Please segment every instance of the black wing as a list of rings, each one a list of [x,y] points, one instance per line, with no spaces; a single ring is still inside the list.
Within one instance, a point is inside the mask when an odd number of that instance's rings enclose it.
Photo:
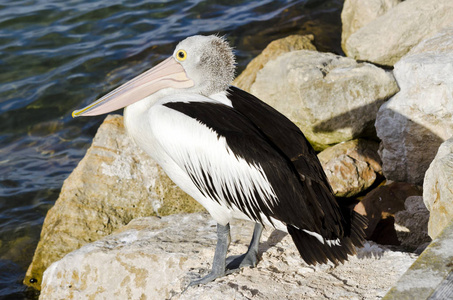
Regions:
[[[230,86],[228,90],[228,97],[232,102],[233,107],[253,122],[274,146],[291,162],[294,173],[298,175],[301,191],[306,196],[298,199],[306,202],[305,206],[309,208],[309,212],[315,220],[316,232],[328,239],[340,239],[342,248],[326,246],[319,243],[313,236],[307,235],[307,233],[292,226],[288,226],[288,230],[296,244],[303,258],[309,263],[326,262],[326,258],[335,263],[345,260],[348,254],[356,253],[353,246],[362,246],[367,221],[364,217],[352,211],[350,207],[340,205],[335,198],[325,173],[314,150],[298,127],[283,115],[273,108],[252,95],[234,86]],[[287,225],[296,225],[290,223]]]
[[[228,97],[232,102],[234,108],[245,116],[259,128],[259,129],[286,159],[290,161],[291,167],[296,176],[301,187],[300,193],[304,194],[303,200],[307,202],[306,205],[309,209],[309,213],[314,216],[317,230],[316,232],[322,234],[326,238],[335,238],[343,236],[343,228],[342,215],[327,178],[320,163],[316,153],[299,128],[287,118],[273,108],[252,95],[235,87],[231,86],[228,91]]]

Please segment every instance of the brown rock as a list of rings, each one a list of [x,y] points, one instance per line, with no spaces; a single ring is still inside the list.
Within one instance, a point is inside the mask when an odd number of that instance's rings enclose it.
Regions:
[[[366,229],[367,239],[374,241],[380,244],[389,245],[399,245],[400,241],[398,240],[394,226],[395,213],[406,209],[404,205],[406,199],[410,196],[420,196],[423,192],[417,187],[407,183],[398,182],[394,182],[387,185],[382,185],[368,193],[355,208],[355,210],[367,216],[368,220],[368,228]]]
[[[316,50],[315,46],[311,43],[314,39],[313,35],[292,35],[287,37],[273,41],[263,50],[261,54],[256,57],[249,63],[244,71],[234,80],[233,85],[249,92],[252,85],[255,81],[256,75],[263,67],[267,62],[274,59],[280,55],[287,52],[305,49],[308,50]]]
[[[42,274],[51,263],[60,259],[68,253],[79,248],[87,243],[95,241],[109,234],[116,229],[130,222],[133,218],[158,214],[165,215],[181,212],[193,212],[202,210],[201,206],[178,188],[164,173],[152,159],[137,147],[127,135],[124,128],[122,115],[109,115],[100,127],[86,155],[64,183],[59,197],[54,206],[49,211],[44,222],[40,240],[34,255],[33,260],[27,271],[24,283],[39,290],[41,284]],[[35,283],[30,283],[31,278],[36,279]]]
[[[336,196],[341,197],[351,197],[369,188],[375,181],[380,173],[382,176],[380,158],[377,152],[379,147],[379,143],[372,141],[358,139],[338,144],[322,151],[318,156]]]

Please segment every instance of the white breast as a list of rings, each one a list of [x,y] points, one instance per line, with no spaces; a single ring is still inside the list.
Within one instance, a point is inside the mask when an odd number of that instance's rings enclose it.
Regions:
[[[142,150],[151,156],[163,169],[170,178],[183,190],[204,206],[217,222],[224,225],[228,223],[233,217],[233,212],[229,210],[226,206],[219,204],[201,194],[188,175],[174,159],[168,155],[169,143],[175,139],[186,138],[190,143],[190,136],[175,136],[175,132],[170,130],[173,124],[178,124],[182,126],[192,126],[195,124],[188,124],[187,119],[189,119],[182,114],[160,105],[176,99],[169,97],[165,97],[157,104],[151,105],[147,105],[147,101],[140,101],[126,108],[124,114],[124,120],[126,129],[128,133]],[[239,212],[245,219],[245,215]],[[154,102],[149,99],[148,103]],[[158,138],[154,133],[158,133]]]
[[[188,169],[193,176],[203,176],[200,170],[208,170],[217,189],[226,188],[234,195],[234,191],[241,191],[251,203],[256,202],[254,189],[260,194],[262,199],[276,199],[272,188],[260,166],[248,164],[245,160],[235,155],[228,146],[224,137],[220,137],[211,129],[197,120],[163,105],[169,102],[188,102],[200,100],[218,102],[228,105],[228,99],[223,95],[216,95],[222,101],[207,98],[199,95],[185,95],[184,97],[175,95],[162,98],[155,105],[147,105],[141,101],[128,107],[125,111],[125,124],[128,132],[139,146],[153,158],[164,170],[171,179],[183,190],[190,195],[208,210],[216,222],[224,225],[230,222],[232,218],[250,219],[236,207],[219,198],[214,200],[202,194],[188,174]],[[276,227],[280,229],[287,229],[281,222],[274,220]],[[272,203],[267,203],[268,207],[272,207]],[[263,215],[263,220],[268,220]]]

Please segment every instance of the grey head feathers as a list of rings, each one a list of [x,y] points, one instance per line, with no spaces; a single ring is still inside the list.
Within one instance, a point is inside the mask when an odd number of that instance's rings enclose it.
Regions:
[[[226,90],[233,80],[235,75],[235,58],[232,49],[224,38],[212,35],[210,36],[203,36],[197,35],[185,39],[177,45],[173,55],[177,60],[178,51],[185,50],[187,57],[182,61],[178,60],[184,68],[189,78],[193,80],[196,85],[188,90],[207,96]]]

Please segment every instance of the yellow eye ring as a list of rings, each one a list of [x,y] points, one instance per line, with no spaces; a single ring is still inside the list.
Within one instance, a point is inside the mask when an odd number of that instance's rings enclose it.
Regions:
[[[180,61],[184,61],[187,57],[187,55],[186,51],[181,49],[182,50],[178,50],[176,54],[176,58]]]

